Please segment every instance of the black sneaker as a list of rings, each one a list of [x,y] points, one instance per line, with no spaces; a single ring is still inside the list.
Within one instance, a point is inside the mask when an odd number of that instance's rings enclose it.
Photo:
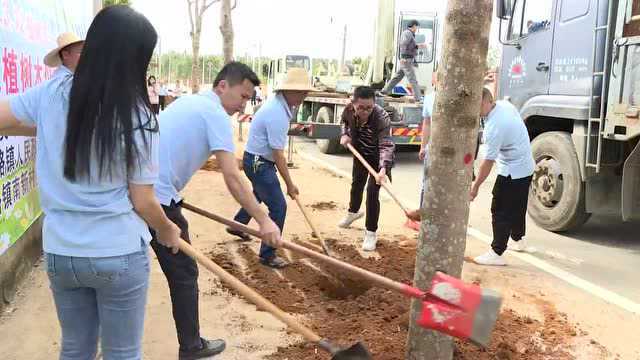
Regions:
[[[213,340],[208,340],[201,337],[202,348],[195,350],[185,351],[179,350],[179,360],[193,360],[211,357],[215,355],[219,354],[225,350],[226,344],[224,340],[219,339]]]
[[[289,265],[286,261],[281,258],[277,256],[274,256],[268,259],[262,258],[260,259],[260,263],[266,266],[276,269],[280,269],[284,268]]]
[[[232,235],[237,237],[242,241],[251,241],[252,239],[250,235],[242,231],[237,230],[230,228],[226,228],[226,232]]]

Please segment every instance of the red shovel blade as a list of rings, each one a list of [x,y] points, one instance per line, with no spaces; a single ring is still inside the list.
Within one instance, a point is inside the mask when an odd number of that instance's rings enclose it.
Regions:
[[[422,313],[417,321],[417,325],[442,332],[461,339],[467,339],[483,347],[488,345],[499,311],[501,303],[501,296],[492,290],[483,289],[477,285],[467,284],[460,280],[439,272],[433,277],[430,295],[445,301],[431,300],[427,299],[423,300]]]

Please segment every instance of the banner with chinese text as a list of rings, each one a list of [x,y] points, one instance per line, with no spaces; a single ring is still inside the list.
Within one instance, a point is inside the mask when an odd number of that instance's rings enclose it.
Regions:
[[[84,37],[93,15],[92,1],[86,0],[0,0],[0,98],[18,94],[49,79],[55,70],[44,65],[43,59],[47,52],[56,47],[56,37],[63,32],[74,32],[79,36]],[[35,138],[15,137],[0,137],[0,256],[18,240],[41,213],[34,168],[36,149]]]

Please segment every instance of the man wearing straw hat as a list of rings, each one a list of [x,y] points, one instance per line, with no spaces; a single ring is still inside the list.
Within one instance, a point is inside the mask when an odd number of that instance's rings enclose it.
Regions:
[[[58,67],[61,65],[65,67],[71,73],[75,72],[82,50],[84,42],[85,41],[73,33],[67,32],[58,36],[57,41],[57,47],[49,52],[45,57],[44,60],[45,65],[52,67]],[[65,69],[60,68],[59,71],[63,71]]]
[[[292,108],[299,106],[303,101],[308,92],[312,90],[310,76],[306,70],[299,68],[290,68],[282,83],[276,86],[276,95],[270,98],[255,115],[251,125],[243,159],[244,172],[252,183],[254,193],[257,199],[267,205],[271,219],[276,223],[282,232],[286,216],[287,204],[276,173],[280,173],[287,187],[287,193],[291,198],[295,198],[299,192],[290,175],[284,151],[287,140],[287,136],[290,121],[293,115]],[[287,265],[286,261],[276,255],[276,249],[262,242],[259,254],[260,262],[264,265],[274,268],[282,268]],[[246,224],[250,221],[251,217],[244,209],[240,209],[235,217],[236,221]],[[249,236],[243,232],[227,229],[230,234],[238,236],[244,240],[248,240]]]

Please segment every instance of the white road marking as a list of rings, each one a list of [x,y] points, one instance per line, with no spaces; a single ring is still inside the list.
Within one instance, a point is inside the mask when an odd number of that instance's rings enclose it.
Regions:
[[[640,304],[609,290],[581,278],[569,272],[559,268],[547,262],[529,254],[510,251],[509,255],[517,258],[570,284],[592,295],[632,313],[640,316]],[[338,168],[331,164],[299,150],[298,155],[340,176],[351,179],[351,175],[347,172]],[[491,237],[474,228],[468,227],[467,234],[487,244],[491,243],[492,239]],[[545,253],[552,257],[556,257],[561,256],[562,258],[579,264],[580,259],[572,259],[557,253],[546,251]]]

